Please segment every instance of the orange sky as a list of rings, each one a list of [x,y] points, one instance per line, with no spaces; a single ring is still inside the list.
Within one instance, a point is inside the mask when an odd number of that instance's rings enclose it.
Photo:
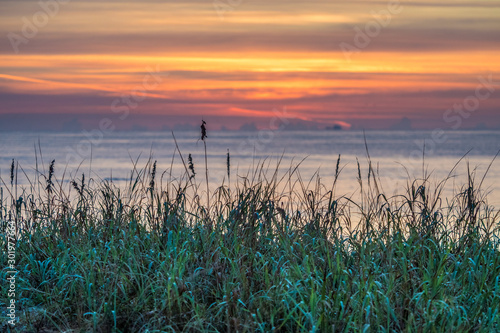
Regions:
[[[287,108],[287,116],[305,126],[322,127],[340,124],[346,128],[388,128],[396,126],[403,117],[409,118],[414,128],[450,128],[456,123],[448,120],[453,116],[462,117],[461,128],[483,126],[500,129],[500,5],[498,1],[310,1],[201,0],[197,1],[53,1],[1,1],[0,23],[0,129],[10,128],[9,122],[38,122],[44,117],[62,120],[61,127],[68,123],[88,127],[103,117],[119,117],[119,107],[126,107],[128,116],[118,127],[143,126],[158,129],[181,123],[198,123],[201,116],[220,127],[236,128],[251,121],[264,128],[275,110]],[[469,113],[447,110],[473,96],[480,82],[479,76],[499,83],[490,85],[489,94]]]

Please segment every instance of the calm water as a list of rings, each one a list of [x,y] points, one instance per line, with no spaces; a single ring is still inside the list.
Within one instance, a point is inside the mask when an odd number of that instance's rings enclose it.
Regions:
[[[337,157],[340,153],[342,170],[337,194],[355,195],[359,192],[356,157],[360,161],[363,178],[367,177],[367,159],[363,133],[358,131],[295,131],[223,132],[208,132],[207,146],[210,181],[213,185],[220,184],[226,173],[226,155],[228,148],[231,155],[231,173],[234,182],[236,173],[244,177],[260,161],[265,161],[272,170],[281,157],[282,175],[291,165],[295,165],[305,158],[299,168],[302,179],[307,182],[317,171],[328,188],[333,178]],[[60,179],[66,167],[66,179],[80,178],[82,173],[91,174],[94,179],[111,179],[119,184],[129,177],[133,166],[133,161],[138,160],[138,167],[143,167],[150,156],[158,162],[158,174],[170,169],[175,149],[174,141],[170,132],[114,132],[103,135],[92,134],[14,132],[10,133],[0,133],[0,176],[6,184],[10,182],[10,166],[13,157],[32,180],[35,172],[35,146],[40,145],[43,159],[38,155],[39,169],[46,171],[51,160],[56,159],[56,176]],[[425,141],[425,167],[434,182],[445,178],[458,160],[470,150],[454,173],[446,192],[447,196],[464,184],[468,161],[472,169],[476,168],[478,182],[500,147],[500,131],[461,131],[445,132],[443,136],[436,136],[430,131],[401,132],[397,131],[366,131],[366,139],[373,165],[378,168],[381,181],[386,194],[401,193],[406,182],[405,169],[415,177],[422,177],[422,149]],[[197,132],[177,132],[176,137],[186,162],[188,154],[192,154],[199,183],[204,180],[204,148]],[[500,207],[500,157],[493,164],[483,185],[484,189],[490,192],[488,202],[496,207]],[[173,162],[172,175],[180,176],[184,169],[177,154]],[[28,184],[23,173],[19,171],[18,184]]]

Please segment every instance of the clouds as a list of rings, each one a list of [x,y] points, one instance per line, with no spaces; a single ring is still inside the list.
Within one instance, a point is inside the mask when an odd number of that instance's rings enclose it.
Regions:
[[[373,14],[387,7],[387,1],[350,1],[340,2],[318,1],[275,1],[271,4],[255,1],[242,3],[236,10],[226,15],[224,21],[220,21],[210,1],[189,1],[180,3],[171,1],[121,2],[109,1],[71,2],[60,6],[58,11],[23,50],[24,54],[111,54],[156,54],[164,52],[176,52],[272,51],[291,52],[297,51],[330,52],[338,51],[338,43],[352,41],[355,26],[361,26],[373,18]],[[401,3],[402,12],[392,17],[389,25],[370,47],[371,51],[405,51],[412,52],[454,50],[469,50],[473,48],[499,49],[500,39],[498,22],[499,14],[491,9],[494,4],[490,2],[468,2],[444,1],[438,2],[414,1]],[[5,10],[0,15],[0,31],[21,33],[24,18],[29,18],[41,8],[34,1],[4,1]],[[11,54],[12,48],[7,37],[0,40],[0,53]]]
[[[401,2],[402,9],[374,39],[347,63],[339,47],[340,42],[352,43],[357,27],[361,28],[388,5],[388,1],[246,1],[220,19],[210,1],[69,1],[16,54],[7,38],[0,38],[0,114],[31,113],[106,114],[110,112],[110,101],[126,93],[141,82],[147,66],[160,66],[168,78],[150,92],[150,96],[134,113],[172,116],[191,115],[245,117],[265,117],[274,107],[287,106],[297,119],[305,118],[330,124],[344,121],[355,124],[376,124],[375,120],[410,118],[415,128],[433,122],[455,101],[467,96],[474,88],[478,75],[487,73],[500,78],[500,37],[499,14],[493,1],[419,1]],[[4,1],[0,19],[0,35],[22,31],[23,17],[30,17],[41,8],[36,1]],[[494,111],[500,109],[500,102],[496,95],[486,101],[470,121],[497,121]]]
[[[356,32],[349,26],[327,28],[316,31],[273,32],[247,31],[233,32],[229,31],[209,32],[146,32],[114,33],[102,32],[97,34],[91,33],[44,33],[20,48],[24,54],[114,54],[153,55],[179,53],[192,54],[199,52],[211,52],[215,53],[234,52],[311,52],[334,53],[339,50],[338,45],[343,42],[351,42]],[[496,30],[486,30],[459,28],[455,29],[445,28],[428,28],[416,30],[412,28],[394,28],[388,27],[370,46],[368,51],[424,52],[482,50],[500,50],[500,33]],[[8,39],[1,39],[0,44],[0,54],[12,54],[12,47]]]

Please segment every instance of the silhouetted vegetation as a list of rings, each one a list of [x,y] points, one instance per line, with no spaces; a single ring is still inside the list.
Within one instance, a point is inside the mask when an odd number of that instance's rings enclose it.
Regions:
[[[90,177],[66,180],[58,170],[57,162],[51,162],[49,171],[23,187],[16,185],[17,169],[12,163],[10,181],[2,182],[0,201],[1,245],[6,250],[6,223],[14,220],[18,228],[16,250],[18,323],[13,331],[32,332],[66,331],[103,332],[282,332],[500,332],[500,292],[499,213],[487,206],[472,171],[467,184],[452,198],[444,199],[442,192],[445,182],[431,185],[428,179],[410,179],[400,195],[388,197],[383,192],[369,162],[367,179],[362,177],[361,166],[358,178],[361,194],[359,199],[337,196],[334,184],[322,184],[319,176],[304,182],[296,166],[266,170],[264,161],[251,174],[234,176],[232,187],[224,183],[209,194],[199,186],[205,179],[197,180],[193,161],[191,156],[181,178],[172,178],[172,171],[156,170],[156,162],[151,160],[141,169],[134,167],[127,185],[120,187],[108,181],[95,181]],[[10,331],[5,314],[7,284],[1,284],[2,331]],[[342,170],[339,156],[332,164],[338,179]],[[2,255],[1,267],[7,267],[7,257]],[[226,157],[229,178],[229,153]]]

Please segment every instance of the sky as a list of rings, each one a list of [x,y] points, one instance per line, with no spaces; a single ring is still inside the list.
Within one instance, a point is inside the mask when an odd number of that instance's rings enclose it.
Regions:
[[[285,125],[291,128],[396,129],[460,129],[479,128],[500,129],[500,0],[403,1],[315,0],[219,0],[149,1],[73,0],[9,1],[1,0],[0,5],[0,130],[19,129],[76,130],[104,125],[120,129],[163,129],[198,125],[203,117],[212,129],[250,127],[265,128]]]

